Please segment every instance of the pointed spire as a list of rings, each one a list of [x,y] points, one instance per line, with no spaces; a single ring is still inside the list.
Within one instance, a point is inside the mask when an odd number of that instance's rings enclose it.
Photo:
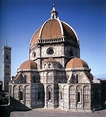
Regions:
[[[53,4],[53,7],[51,13],[51,19],[56,19],[58,17],[58,13],[55,8],[55,4]]]

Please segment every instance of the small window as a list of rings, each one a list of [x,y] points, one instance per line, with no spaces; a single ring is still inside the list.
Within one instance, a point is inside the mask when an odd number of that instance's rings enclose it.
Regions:
[[[76,74],[76,83],[78,83],[78,74]]]
[[[81,96],[80,98],[80,92],[77,92],[77,102],[78,102],[82,101],[80,100]]]
[[[44,64],[44,68],[46,68],[46,64]]]
[[[49,95],[48,99],[51,100],[51,92],[49,91],[48,97]]]
[[[26,83],[26,76],[24,79],[24,83]]]
[[[49,62],[48,67],[49,68],[51,68],[51,64]]]
[[[23,92],[21,90],[19,93],[19,100],[23,100]]]
[[[35,50],[32,54],[33,57],[36,57],[36,53]]]
[[[6,54],[5,60],[8,61],[9,60],[9,56],[7,55]]]

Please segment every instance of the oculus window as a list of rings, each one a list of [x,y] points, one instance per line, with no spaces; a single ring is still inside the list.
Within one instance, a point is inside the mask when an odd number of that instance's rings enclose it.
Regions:
[[[53,48],[51,47],[47,49],[47,54],[52,55],[54,52]]]

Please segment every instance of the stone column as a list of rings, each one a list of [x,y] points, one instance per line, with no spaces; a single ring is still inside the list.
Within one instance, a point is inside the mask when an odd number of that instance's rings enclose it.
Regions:
[[[46,84],[44,87],[45,97],[45,103],[44,108],[48,108],[48,98],[47,94],[47,90],[46,86],[47,88]]]
[[[71,109],[70,108],[70,95],[69,86],[68,84],[67,91],[67,110]]]

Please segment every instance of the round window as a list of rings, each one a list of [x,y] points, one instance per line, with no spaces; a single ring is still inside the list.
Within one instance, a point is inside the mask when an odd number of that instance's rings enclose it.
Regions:
[[[47,54],[48,54],[52,55],[54,52],[53,47],[52,49],[51,47],[47,49]]]

